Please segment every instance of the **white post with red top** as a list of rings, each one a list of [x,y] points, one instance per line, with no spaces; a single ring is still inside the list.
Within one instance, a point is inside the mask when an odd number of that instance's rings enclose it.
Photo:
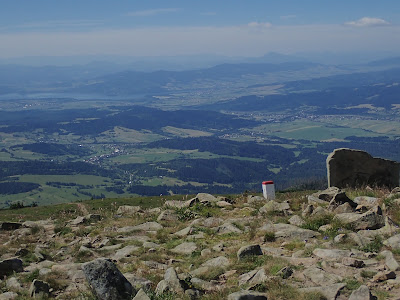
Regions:
[[[269,200],[274,200],[275,198],[275,193],[274,182],[272,181],[265,181],[263,182],[262,183],[262,187],[264,199],[265,198]]]

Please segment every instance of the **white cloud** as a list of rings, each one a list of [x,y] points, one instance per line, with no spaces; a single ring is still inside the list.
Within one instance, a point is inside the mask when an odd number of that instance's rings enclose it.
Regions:
[[[346,22],[345,25],[353,26],[358,27],[366,27],[383,26],[391,24],[383,19],[367,17],[364,17],[360,19],[355,21]]]
[[[178,12],[181,9],[177,8],[161,8],[159,9],[153,9],[137,11],[130,12],[125,15],[129,16],[144,17],[159,15],[159,14],[172,13]]]
[[[254,29],[262,29],[271,28],[272,26],[272,24],[268,22],[251,22],[247,24],[248,27]]]

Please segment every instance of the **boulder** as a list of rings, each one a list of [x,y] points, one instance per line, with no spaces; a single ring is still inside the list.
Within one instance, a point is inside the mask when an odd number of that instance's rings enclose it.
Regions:
[[[391,279],[395,279],[396,277],[396,275],[394,271],[390,271],[388,270],[386,271],[382,271],[377,273],[377,274],[373,276],[372,281],[375,282],[380,282],[385,281]]]
[[[268,214],[271,213],[275,213],[285,215],[291,215],[292,213],[290,210],[289,202],[287,201],[283,202],[279,202],[272,200],[268,202],[265,205],[259,209],[260,213]]]
[[[92,288],[95,294],[99,299],[106,300],[121,300],[125,299],[130,300],[135,292],[131,284],[122,274],[111,260],[100,258],[82,265],[82,269],[87,280],[89,284]]]
[[[20,296],[17,293],[13,292],[7,292],[0,294],[0,300],[13,300],[18,298]]]
[[[317,292],[321,294],[328,300],[336,300],[339,292],[342,289],[347,285],[343,283],[337,283],[332,285],[317,287],[301,288],[300,291],[304,293]]]
[[[400,248],[400,234],[398,234],[391,237],[383,242],[384,245],[390,247],[394,250],[399,250]]]
[[[343,265],[358,268],[363,268],[365,265],[364,261],[351,257],[345,257],[342,259],[342,263]]]
[[[134,231],[157,231],[163,228],[163,226],[156,222],[147,222],[134,226],[126,226],[118,229],[117,232],[122,233],[126,233]]]
[[[363,285],[358,288],[358,289],[353,291],[349,298],[349,300],[373,300],[377,299],[376,297],[372,295],[369,289],[366,285]]]
[[[41,298],[41,299],[49,295],[50,293],[50,287],[48,283],[40,280],[35,279],[32,283],[29,290],[30,297],[35,298]]]
[[[261,284],[265,282],[268,278],[265,273],[265,271],[262,267],[261,269],[256,269],[244,274],[241,275],[240,274],[238,284],[239,282],[239,286],[245,285],[250,288],[251,288],[259,284]]]
[[[198,193],[196,196],[196,197],[200,202],[201,203],[215,203],[219,201],[217,198],[210,194],[206,193]]]
[[[368,229],[372,230],[382,228],[385,224],[385,217],[377,211],[372,209],[362,214],[354,213],[347,213],[337,214],[334,218],[334,220],[338,220],[344,224],[349,225],[355,230],[364,230]]]
[[[288,220],[291,225],[297,226],[299,227],[305,224],[305,222],[300,216],[296,215],[293,216]]]
[[[128,245],[123,248],[118,250],[112,257],[112,259],[117,260],[119,260],[126,257],[130,257],[132,253],[133,252],[137,251],[139,248],[139,247],[132,245]]]
[[[140,289],[136,295],[132,300],[151,300],[147,295],[143,289]]]
[[[22,225],[21,223],[11,222],[3,222],[2,224],[1,222],[0,230],[10,231],[13,230],[19,229]]]
[[[197,245],[193,242],[185,242],[181,244],[172,249],[171,252],[178,254],[189,255],[190,255],[197,250]]]
[[[178,220],[178,216],[175,211],[171,210],[164,210],[166,211],[160,212],[162,213],[158,216],[157,221],[159,221],[176,222]]]
[[[311,267],[306,269],[303,271],[304,276],[309,279],[314,283],[322,286],[331,285],[341,281],[343,278],[340,276],[330,273],[327,272],[319,268],[315,267]]]
[[[184,293],[186,287],[184,281],[180,280],[174,268],[172,267],[167,269],[164,275],[164,279],[165,283],[168,288],[168,290],[180,294]]]
[[[331,261],[340,261],[345,257],[350,257],[351,253],[352,252],[348,250],[332,249],[326,249],[316,248],[313,252],[313,254],[320,258],[324,260]]]
[[[366,186],[364,185],[375,186],[382,186],[391,188],[399,186],[399,178],[400,164],[397,162],[380,158],[375,158],[366,152],[358,150],[343,148],[335,149],[327,158],[326,162],[327,166],[328,186],[330,187],[334,186],[340,188]]]
[[[288,224],[279,223],[274,225],[275,234],[275,238],[279,239],[290,240],[299,240],[301,241],[308,240],[315,237],[320,235],[320,233],[311,230],[299,228],[299,227]]]
[[[223,224],[218,227],[217,226],[216,232],[218,235],[227,234],[236,233],[241,234],[242,232],[242,230],[241,230],[231,223],[229,222]]]
[[[140,206],[136,206],[122,205],[124,206],[119,206],[118,211],[117,209],[117,214],[122,215],[134,215],[142,211]]]
[[[263,255],[260,245],[256,244],[257,245],[247,245],[240,248],[237,253],[238,260],[241,260],[249,256],[254,256]]]
[[[10,258],[12,259],[8,259],[1,261],[0,262],[0,278],[7,276],[15,272],[23,272],[23,261],[17,258]]]
[[[385,250],[380,253],[384,258],[385,256],[385,265],[392,271],[396,271],[400,270],[400,266],[396,259],[391,251]]]
[[[256,292],[252,291],[240,291],[228,295],[228,300],[267,300],[267,294],[263,293]]]

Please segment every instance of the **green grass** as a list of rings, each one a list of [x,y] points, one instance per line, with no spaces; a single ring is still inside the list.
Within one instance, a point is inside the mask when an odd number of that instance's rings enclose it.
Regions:
[[[381,134],[364,130],[361,128],[355,128],[338,126],[334,124],[328,124],[320,122],[305,120],[296,120],[296,121],[285,123],[272,124],[264,125],[251,129],[253,131],[257,131],[284,138],[299,140],[302,139],[312,141],[323,141],[333,139],[344,139],[349,136],[371,137],[383,135]]]
[[[39,220],[43,220],[51,217],[58,219],[71,219],[76,216],[81,214],[78,209],[77,203],[62,203],[64,204],[49,205],[34,207],[28,207],[14,210],[6,209],[0,210],[0,220],[5,221],[32,220],[32,221]],[[158,207],[162,206],[165,200],[163,199],[170,200],[177,198],[169,195],[164,197],[140,197],[110,198],[90,200],[84,201],[82,202],[88,210],[90,212],[97,212],[103,210],[116,210],[121,205],[126,205],[139,206],[146,208]]]

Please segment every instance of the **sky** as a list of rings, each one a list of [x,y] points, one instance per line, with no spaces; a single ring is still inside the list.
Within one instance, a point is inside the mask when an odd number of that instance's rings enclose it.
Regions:
[[[309,52],[381,52],[400,53],[400,0],[394,0],[213,0],[129,0],[110,1],[100,0],[71,0],[65,1],[51,0],[0,0],[0,59],[31,56],[113,55],[118,56],[171,56],[208,54],[230,56],[261,56],[269,51],[290,54]]]

